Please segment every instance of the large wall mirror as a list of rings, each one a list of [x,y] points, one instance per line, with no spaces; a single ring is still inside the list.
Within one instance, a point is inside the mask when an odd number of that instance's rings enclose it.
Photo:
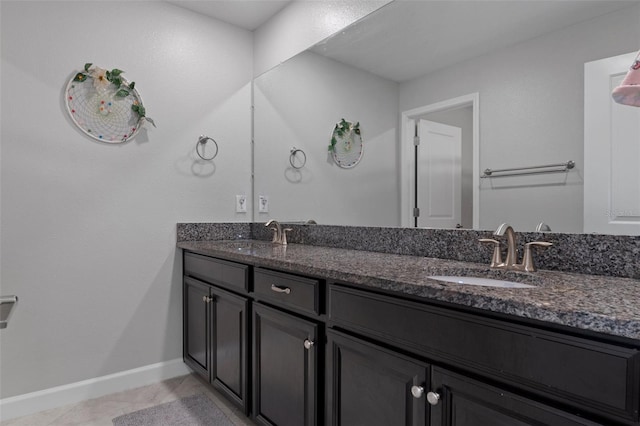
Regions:
[[[254,161],[256,220],[307,221],[333,225],[451,227],[494,229],[504,221],[523,231],[533,231],[542,221],[554,232],[583,233],[584,180],[593,170],[584,169],[585,63],[636,51],[640,48],[640,3],[629,1],[394,1],[330,38],[257,77],[254,83]],[[337,166],[328,149],[334,127],[342,119],[359,123],[364,150],[360,163],[350,169]],[[529,174],[498,178],[480,178],[485,169],[504,169],[564,163],[572,160],[576,166],[566,172]],[[456,149],[440,153],[424,140],[431,136],[456,139]],[[259,195],[268,198],[268,212],[260,211]],[[452,208],[459,210],[454,222],[437,220],[448,217]],[[292,158],[293,149],[304,151],[305,162],[300,168],[300,151]],[[414,147],[416,134],[420,136],[417,155]],[[419,221],[413,217],[416,205],[420,209]],[[640,195],[640,182],[635,187]]]

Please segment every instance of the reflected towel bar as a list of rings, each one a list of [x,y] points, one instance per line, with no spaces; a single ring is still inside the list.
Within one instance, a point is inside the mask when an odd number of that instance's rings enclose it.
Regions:
[[[485,169],[481,178],[514,176],[519,175],[565,172],[575,167],[575,162],[570,160],[564,163],[551,164],[547,165],[525,167],[502,169]]]

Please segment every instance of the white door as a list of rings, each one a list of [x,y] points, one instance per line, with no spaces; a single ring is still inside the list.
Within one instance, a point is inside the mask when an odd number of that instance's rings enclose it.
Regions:
[[[584,189],[584,232],[592,233],[640,235],[640,108],[617,104],[611,97],[611,91],[623,80],[637,53],[630,53],[585,64],[585,122]]]
[[[461,157],[462,153],[461,128],[420,119],[418,125],[418,133],[420,140],[417,165],[418,175],[418,196],[417,205],[421,211],[418,220],[418,227],[445,228],[454,228],[461,223]]]

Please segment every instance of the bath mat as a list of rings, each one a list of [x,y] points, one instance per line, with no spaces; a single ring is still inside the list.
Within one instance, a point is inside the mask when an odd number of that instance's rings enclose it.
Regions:
[[[214,426],[233,426],[231,420],[217,407],[213,401],[203,394],[198,394],[173,401],[120,416],[112,419],[114,426],[197,426],[201,425]]]

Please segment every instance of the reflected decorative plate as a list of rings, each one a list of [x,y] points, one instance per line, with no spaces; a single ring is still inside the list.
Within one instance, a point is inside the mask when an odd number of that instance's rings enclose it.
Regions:
[[[122,143],[132,138],[137,134],[145,120],[142,100],[134,85],[119,75],[115,77],[120,84],[116,85],[99,76],[94,78],[91,74],[95,68],[89,68],[90,64],[86,64],[85,71],[76,73],[68,83],[65,93],[65,101],[69,115],[78,128],[90,137],[103,142],[112,143]],[[104,84],[94,84],[95,78],[102,78]]]
[[[357,165],[361,159],[363,154],[363,146],[361,134],[359,126],[359,122],[355,123],[345,121],[343,118],[336,125],[333,132],[331,142],[329,149],[332,153],[333,158],[336,164],[343,168],[351,168]]]

